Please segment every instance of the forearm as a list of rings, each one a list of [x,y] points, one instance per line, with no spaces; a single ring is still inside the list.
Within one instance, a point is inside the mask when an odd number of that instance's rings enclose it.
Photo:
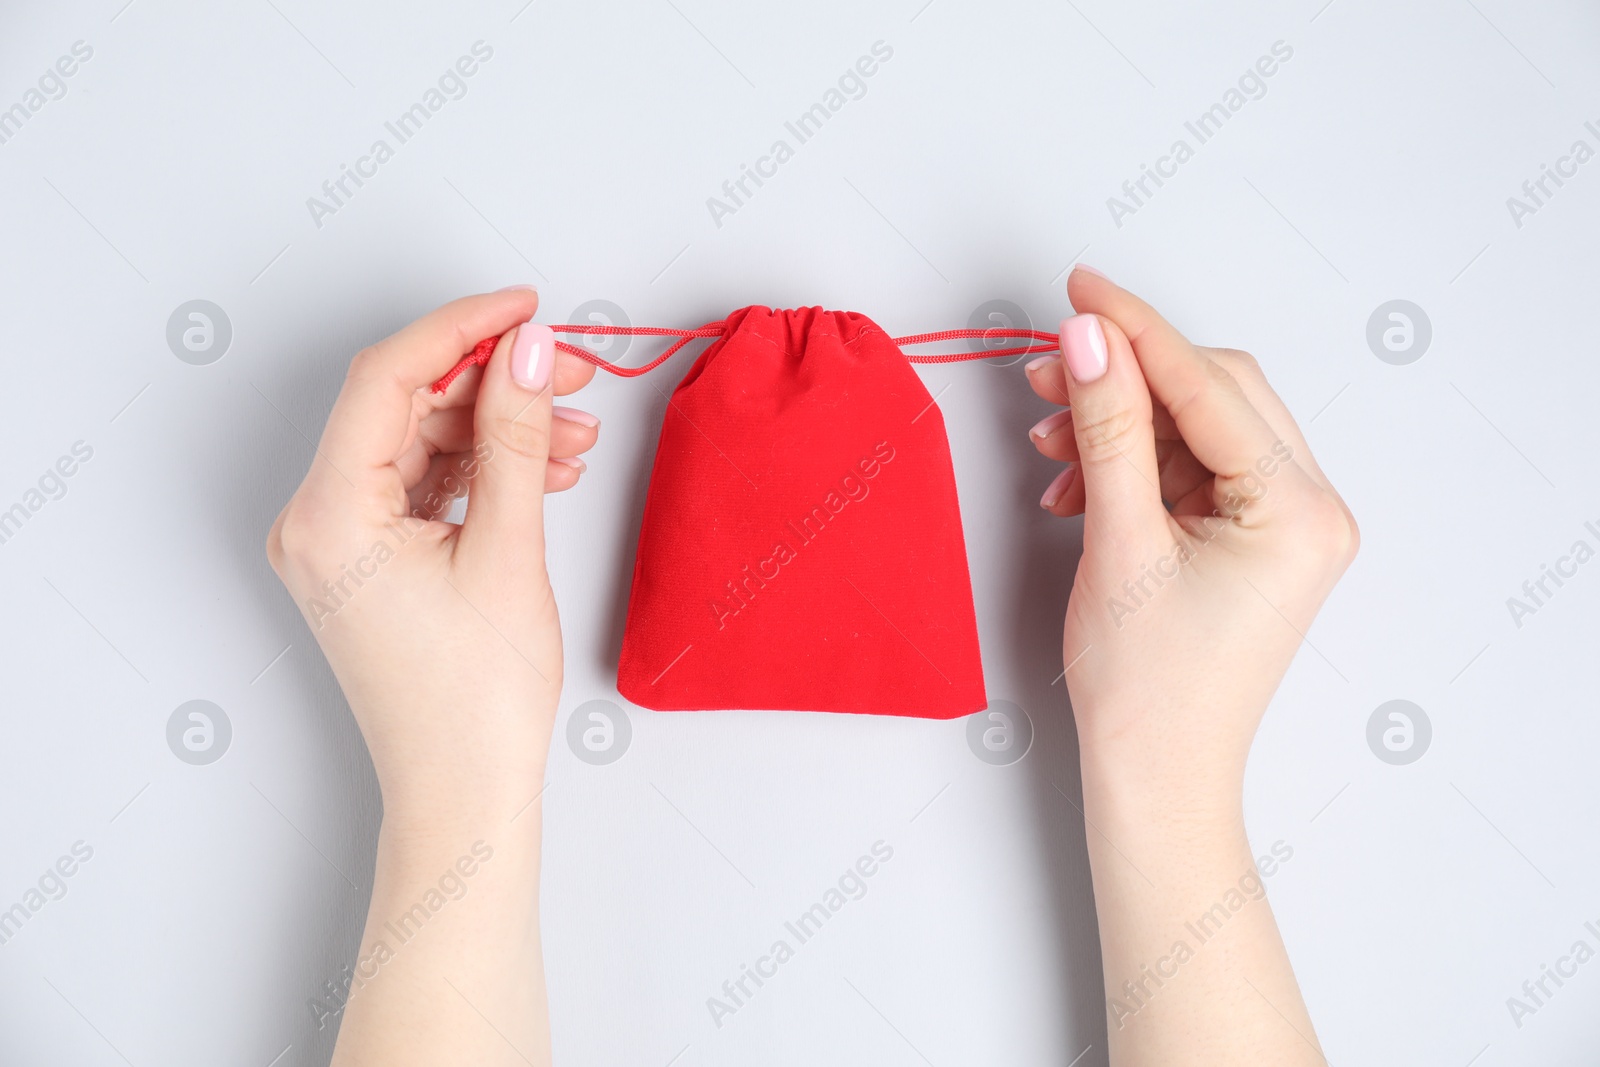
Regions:
[[[465,812],[387,815],[379,840],[375,885],[333,1063],[337,1067],[377,1064],[393,1067],[461,1062],[488,1065],[550,1062],[547,1004],[539,932],[540,802],[513,801],[514,792],[504,791]]]
[[[1114,1067],[1179,1067],[1183,1065],[1319,1065],[1324,1063],[1244,830],[1240,792],[1226,787],[1178,803],[1152,790],[1139,778],[1096,763],[1093,752],[1084,758],[1085,811],[1107,999],[1110,1060]]]

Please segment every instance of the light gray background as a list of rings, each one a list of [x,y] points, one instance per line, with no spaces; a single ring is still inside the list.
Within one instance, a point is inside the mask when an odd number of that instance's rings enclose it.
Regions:
[[[1255,352],[1363,525],[1363,552],[1313,628],[1260,732],[1247,783],[1252,841],[1294,848],[1269,890],[1330,1060],[1338,1064],[1591,1064],[1600,1034],[1600,961],[1588,964],[1519,1029],[1505,1002],[1599,921],[1595,619],[1600,563],[1591,563],[1518,629],[1505,603],[1597,521],[1594,306],[1600,161],[1591,162],[1518,228],[1505,202],[1600,119],[1600,12],[1575,0],[1160,4],[991,2],[750,4],[730,0],[322,5],[296,0],[5,5],[0,31],[0,108],[81,39],[94,56],[0,151],[0,329],[7,395],[0,508],[14,503],[78,439],[95,455],[0,551],[5,660],[0,907],[11,905],[78,839],[95,854],[0,952],[0,1059],[9,1064],[317,1064],[333,1047],[306,1004],[356,951],[378,823],[377,791],[358,732],[306,628],[265,564],[264,531],[299,479],[351,353],[452,296],[535,281],[553,322],[590,298],[616,301],[636,323],[693,326],[750,302],[860,309],[897,333],[959,326],[986,299],[1012,299],[1047,329],[1065,312],[1064,269],[1081,257],[1146,295],[1195,339]],[[657,715],[634,708],[632,747],[611,766],[583,764],[564,743],[565,718],[583,701],[609,698],[643,491],[663,398],[689,356],[645,381],[598,378],[580,401],[606,423],[582,487],[551,506],[551,559],[569,642],[568,685],[549,773],[545,921],[557,1058],[595,1064],[1098,1064],[1106,1060],[1099,962],[1058,636],[1078,530],[1035,506],[1052,472],[1023,436],[1043,410],[1015,367],[923,367],[950,427],[991,696],[1026,707],[1038,736],[1022,762],[994,768],[968,751],[964,724],[784,714]],[[704,1003],[879,838],[896,852],[870,887],[720,1031]],[[745,208],[716,228],[705,202],[880,39],[894,58]],[[317,228],[305,203],[479,39],[494,57],[345,207]],[[1281,39],[1294,57],[1151,201],[1117,227],[1107,200]],[[172,709],[196,697],[219,703],[234,727],[230,750],[209,767],[180,762],[164,739]],[[1389,299],[1414,300],[1432,321],[1433,346],[1410,366],[1381,363],[1364,340],[1368,315]],[[1402,697],[1426,709],[1434,740],[1419,762],[1389,766],[1367,748],[1366,722],[1378,704]],[[180,363],[164,341],[169,313],[196,297],[225,308],[235,337],[219,363]]]

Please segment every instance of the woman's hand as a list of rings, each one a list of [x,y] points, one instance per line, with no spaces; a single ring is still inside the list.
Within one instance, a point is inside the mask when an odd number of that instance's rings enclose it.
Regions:
[[[1067,284],[1078,315],[1062,324],[1062,354],[1029,364],[1029,380],[1040,397],[1069,407],[1036,424],[1030,434],[1042,454],[1072,464],[1048,487],[1041,504],[1055,515],[1084,514],[1083,551],[1066,613],[1063,662],[1079,734],[1089,848],[1100,924],[1113,1064],[1322,1063],[1312,1028],[1269,907],[1243,825],[1242,792],[1245,761],[1259,721],[1320,606],[1355,554],[1358,538],[1354,519],[1311,455],[1304,438],[1252,358],[1242,352],[1195,347],[1142,301],[1094,272],[1078,269]]]
[[[1041,504],[1056,515],[1084,514],[1083,553],[1069,602],[1064,638],[1066,678],[1086,756],[1112,763],[1185,815],[1236,795],[1256,726],[1319,608],[1357,551],[1355,520],[1316,462],[1289,412],[1247,353],[1194,346],[1140,299],[1096,274],[1076,269],[1069,278],[1069,295],[1080,314],[1062,324],[1063,357],[1035,361],[1028,379],[1039,396],[1070,408],[1043,419],[1029,434],[1042,454],[1072,463],[1050,486]]]
[[[551,395],[571,393],[591,380],[594,366],[556,350],[549,328],[529,322],[539,302],[534,291],[519,289],[459,299],[356,355],[305,481],[277,519],[268,540],[268,555],[331,664],[367,741],[384,795],[387,817],[428,819],[470,803],[500,803],[503,788],[530,797],[539,784],[561,682],[561,636],[544,560],[543,494],[575,486],[584,468],[576,456],[594,446],[598,421],[577,411],[552,407]],[[482,338],[503,334],[489,363],[460,376],[442,396],[428,388]],[[470,487],[471,495],[464,525],[442,521],[451,503]]]
[[[547,1063],[549,1042],[539,934],[540,792],[562,677],[561,634],[545,563],[543,496],[575,485],[585,468],[576,457],[596,443],[598,419],[551,403],[553,394],[572,393],[592,379],[593,365],[556,351],[551,329],[531,322],[538,296],[527,287],[456,300],[355,356],[304,483],[272,526],[267,552],[335,671],[369,747],[383,796],[384,818],[366,932],[346,990],[318,1010],[342,1015],[335,1064]],[[481,339],[503,334],[488,364],[462,374],[441,397],[429,388]],[[464,525],[442,521],[453,499],[471,489]]]

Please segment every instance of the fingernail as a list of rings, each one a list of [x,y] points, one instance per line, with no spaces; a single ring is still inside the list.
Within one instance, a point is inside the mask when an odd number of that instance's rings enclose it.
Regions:
[[[1029,431],[1030,436],[1039,440],[1044,440],[1059,430],[1071,424],[1071,409],[1069,408],[1046,417],[1033,426]]]
[[[573,469],[581,474],[587,470],[587,464],[582,460],[575,457],[557,457],[551,456],[551,461],[563,464]]]
[[[541,393],[550,384],[556,348],[554,332],[546,325],[529,321],[519,326],[512,350],[510,369],[513,380],[520,386],[536,393]]]
[[[1082,271],[1109,281],[1110,279],[1105,273],[1094,267],[1084,263],[1079,263],[1074,266],[1074,271]]]
[[[1028,372],[1033,372],[1043,368],[1058,360],[1060,357],[1053,355],[1048,355],[1037,358],[1026,365],[1025,370]]]
[[[1080,383],[1093,382],[1103,375],[1107,368],[1107,350],[1104,334],[1097,317],[1092,314],[1083,314],[1064,319],[1061,326],[1060,341],[1064,361],[1073,378]]]
[[[530,284],[523,284],[519,283],[503,287],[496,292],[521,291],[537,292],[536,287]]]
[[[552,408],[552,416],[589,428],[597,428],[600,424],[600,420],[595,416],[579,409],[557,405]]]
[[[1062,499],[1073,483],[1077,474],[1077,464],[1070,464],[1055,477],[1046,489],[1040,501],[1040,506],[1045,509],[1053,507]]]

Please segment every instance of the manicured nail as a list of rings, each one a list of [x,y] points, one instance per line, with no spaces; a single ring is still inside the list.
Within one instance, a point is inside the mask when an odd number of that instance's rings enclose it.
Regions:
[[[1040,501],[1040,506],[1045,509],[1053,507],[1063,498],[1072,485],[1076,477],[1078,468],[1076,464],[1070,464],[1055,477],[1046,489]]]
[[[589,428],[597,428],[600,424],[600,420],[595,416],[579,409],[557,405],[552,408],[552,416]]]
[[[1044,418],[1032,427],[1029,431],[1029,436],[1042,441],[1061,429],[1071,425],[1072,417],[1071,409],[1067,408]]]
[[[1040,370],[1061,358],[1055,355],[1048,355],[1037,358],[1026,365],[1025,369],[1028,373]]]
[[[1105,273],[1092,266],[1083,263],[1079,263],[1074,266],[1074,271],[1082,271],[1109,281],[1110,280]]]
[[[519,283],[503,287],[496,292],[521,291],[537,292],[536,287],[530,284],[523,284]]]
[[[579,473],[584,473],[587,469],[587,464],[582,460],[575,457],[557,457],[551,456],[551,461],[563,464],[573,469]]]
[[[520,386],[536,393],[542,393],[550,384],[556,351],[554,333],[548,326],[530,321],[518,327],[512,350],[510,369],[513,380]]]
[[[1093,382],[1103,375],[1107,368],[1107,351],[1105,337],[1096,315],[1080,314],[1063,320],[1060,335],[1062,354],[1068,369],[1078,383]]]

